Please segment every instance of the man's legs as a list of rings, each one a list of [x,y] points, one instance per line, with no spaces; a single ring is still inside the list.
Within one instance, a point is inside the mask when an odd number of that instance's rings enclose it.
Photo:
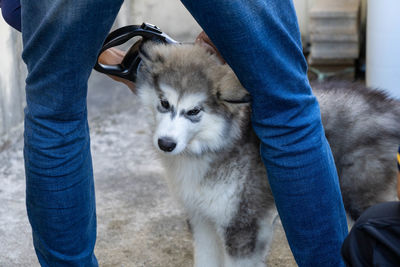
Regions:
[[[26,90],[27,106],[25,110],[25,144],[24,151],[26,174],[26,202],[29,219],[32,227],[34,245],[37,255],[42,266],[97,266],[97,261],[93,252],[96,236],[96,221],[94,187],[86,106],[87,81],[102,43],[111,26],[123,0],[84,0],[80,1],[62,0],[40,0],[34,1],[22,0],[22,28],[24,48],[23,58],[28,68],[28,76],[26,82]]]
[[[252,117],[254,129],[262,141],[261,154],[268,171],[269,179],[281,219],[291,248],[299,266],[343,266],[339,250],[347,232],[347,225],[336,172],[332,155],[321,125],[319,106],[311,91],[306,74],[307,65],[303,55],[295,11],[291,0],[225,0],[211,1],[181,0],[203,28],[253,97],[253,110]]]

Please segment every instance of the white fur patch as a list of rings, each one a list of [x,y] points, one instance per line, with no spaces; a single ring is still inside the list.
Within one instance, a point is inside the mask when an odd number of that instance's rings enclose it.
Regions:
[[[230,183],[224,182],[215,182],[207,184],[203,179],[209,169],[209,165],[212,159],[208,158],[201,159],[184,157],[176,156],[178,157],[163,157],[166,168],[168,179],[171,184],[171,189],[179,196],[182,203],[190,216],[197,216],[210,218],[219,224],[226,225],[235,214],[238,205],[240,200],[240,194],[238,194],[242,185],[235,182]]]

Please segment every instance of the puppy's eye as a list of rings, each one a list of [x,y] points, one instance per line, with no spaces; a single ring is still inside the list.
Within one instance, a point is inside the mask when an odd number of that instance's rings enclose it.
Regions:
[[[199,114],[201,110],[201,108],[197,107],[195,108],[194,108],[190,110],[186,113],[188,116],[194,116]]]
[[[166,100],[161,100],[160,103],[163,108],[167,110],[170,108],[170,105],[168,101]]]

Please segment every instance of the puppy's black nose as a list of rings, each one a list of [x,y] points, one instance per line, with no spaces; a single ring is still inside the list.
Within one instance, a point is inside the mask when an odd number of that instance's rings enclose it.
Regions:
[[[164,152],[169,152],[173,151],[173,150],[176,146],[176,142],[172,139],[168,137],[158,138],[158,144],[161,150],[166,151]]]

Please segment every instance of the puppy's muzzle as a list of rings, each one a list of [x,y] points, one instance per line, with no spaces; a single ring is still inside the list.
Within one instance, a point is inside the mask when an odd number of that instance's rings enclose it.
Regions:
[[[163,137],[158,139],[158,145],[160,149],[166,152],[170,152],[173,151],[177,144],[176,143],[172,138],[167,137]]]

